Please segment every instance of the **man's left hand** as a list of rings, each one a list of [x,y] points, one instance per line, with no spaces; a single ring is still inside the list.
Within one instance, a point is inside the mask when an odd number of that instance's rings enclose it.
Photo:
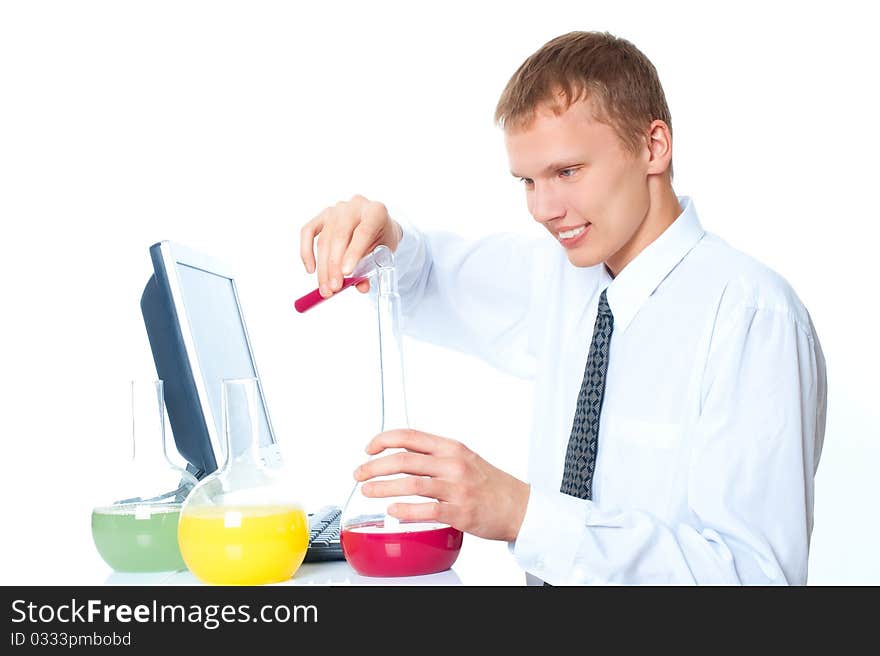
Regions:
[[[364,495],[370,497],[419,496],[437,500],[423,503],[394,503],[388,509],[389,514],[403,521],[436,521],[483,538],[510,541],[515,540],[523,520],[529,496],[529,485],[493,466],[458,441],[411,429],[385,431],[372,439],[367,447],[367,454],[376,455],[386,449],[406,449],[370,460],[355,470],[355,479],[362,482],[375,477],[403,474],[407,476],[368,482],[362,488]]]

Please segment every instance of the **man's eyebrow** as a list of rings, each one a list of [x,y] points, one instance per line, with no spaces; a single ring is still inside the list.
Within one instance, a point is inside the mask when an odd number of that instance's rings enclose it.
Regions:
[[[581,165],[580,161],[572,157],[571,159],[561,160],[552,163],[545,167],[542,173],[550,173],[556,171]],[[528,177],[527,176],[523,176],[511,170],[511,175],[518,178]]]

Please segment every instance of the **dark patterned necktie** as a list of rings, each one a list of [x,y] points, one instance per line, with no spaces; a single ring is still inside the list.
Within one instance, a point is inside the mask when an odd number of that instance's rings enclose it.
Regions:
[[[613,328],[613,316],[607,301],[606,288],[600,296],[598,310],[583,379],[578,397],[574,419],[566,454],[561,492],[583,499],[592,499],[592,484],[596,461],[600,417],[604,394],[609,358],[609,349]]]

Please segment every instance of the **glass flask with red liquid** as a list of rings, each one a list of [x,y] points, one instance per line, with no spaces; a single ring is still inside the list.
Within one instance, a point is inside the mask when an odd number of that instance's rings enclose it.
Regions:
[[[457,559],[463,542],[462,532],[448,525],[431,521],[402,521],[388,514],[387,508],[394,503],[424,503],[433,501],[419,496],[371,498],[363,495],[363,482],[358,482],[342,510],[340,539],[346,560],[359,575],[373,577],[392,577],[431,574],[449,569]],[[376,273],[370,281],[377,289],[382,417],[381,431],[408,427],[400,323],[400,299],[392,253],[386,246],[378,246],[369,257],[374,260]],[[404,476],[399,474],[370,479],[374,481]],[[395,451],[388,449],[372,458],[390,455]]]

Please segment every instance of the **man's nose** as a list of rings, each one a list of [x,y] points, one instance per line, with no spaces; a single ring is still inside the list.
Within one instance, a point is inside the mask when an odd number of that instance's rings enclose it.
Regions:
[[[549,186],[540,184],[536,182],[532,192],[530,212],[535,220],[541,223],[545,223],[561,217],[565,215],[564,205],[558,195]]]

